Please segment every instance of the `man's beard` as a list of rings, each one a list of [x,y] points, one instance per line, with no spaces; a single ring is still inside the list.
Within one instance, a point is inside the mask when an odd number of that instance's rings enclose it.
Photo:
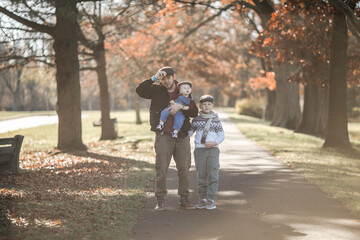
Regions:
[[[175,83],[176,82],[172,82],[171,84],[164,86],[168,89],[174,88],[173,87]]]

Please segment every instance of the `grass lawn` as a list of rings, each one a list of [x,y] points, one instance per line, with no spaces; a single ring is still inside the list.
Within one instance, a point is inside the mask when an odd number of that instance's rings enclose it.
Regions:
[[[100,118],[100,112],[83,112],[83,141],[89,148],[87,152],[67,153],[62,153],[55,150],[57,139],[57,124],[27,129],[0,134],[0,138],[9,137],[20,134],[25,136],[20,158],[21,174],[4,176],[0,177],[0,236],[8,236],[8,239],[128,239],[132,229],[145,202],[145,194],[149,187],[148,185],[154,177],[154,168],[153,133],[149,131],[148,112],[144,110],[141,115],[144,124],[135,125],[135,111],[113,112],[111,117],[115,117],[119,120],[117,126],[120,138],[112,141],[99,141],[101,127],[93,127],[92,123]]]
[[[344,203],[352,212],[360,214],[360,155],[348,152],[338,152],[332,149],[325,149],[321,147],[325,140],[319,138],[303,134],[295,133],[293,131],[277,127],[269,126],[269,123],[259,119],[236,114],[234,109],[222,109],[238,127],[243,134],[265,148],[273,154],[307,178],[311,182],[319,186],[325,192]],[[360,151],[360,123],[349,123],[349,130],[352,144],[356,149]]]
[[[355,142],[359,144],[360,144],[360,120],[357,122],[350,122],[348,125],[349,134],[350,138],[353,141],[351,142]]]

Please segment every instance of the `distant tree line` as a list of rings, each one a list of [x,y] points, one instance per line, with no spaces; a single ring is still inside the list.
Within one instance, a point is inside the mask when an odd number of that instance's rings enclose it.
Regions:
[[[136,109],[137,123],[141,123],[139,108],[147,104],[138,99],[133,90],[140,81],[153,75],[161,66],[170,65],[175,68],[177,80],[194,80],[194,97],[209,91],[218,97],[220,105],[233,106],[238,99],[248,98],[264,106],[264,118],[276,126],[292,129],[299,132],[325,137],[324,146],[346,148],[351,148],[347,130],[348,116],[357,117],[359,97],[360,1],[323,0],[310,3],[304,0],[273,1],[269,0],[235,1],[143,1],[39,0],[30,2],[23,0],[9,1],[0,3],[1,32],[0,55],[0,107],[4,109],[23,110],[56,109],[59,117],[59,137],[57,146],[60,150],[87,149],[82,141],[81,118],[81,109],[101,109],[102,129],[100,139],[113,139],[117,137],[110,116],[110,110],[132,107]],[[302,90],[304,98],[302,108],[301,99]]]

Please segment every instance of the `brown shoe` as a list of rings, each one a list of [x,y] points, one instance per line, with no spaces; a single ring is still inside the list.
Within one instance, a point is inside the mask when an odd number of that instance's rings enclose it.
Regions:
[[[179,204],[180,208],[184,209],[189,210],[195,209],[195,206],[194,206],[190,203],[188,199],[181,199]]]
[[[156,206],[155,209],[156,211],[160,211],[165,210],[166,206],[164,201],[158,201]]]

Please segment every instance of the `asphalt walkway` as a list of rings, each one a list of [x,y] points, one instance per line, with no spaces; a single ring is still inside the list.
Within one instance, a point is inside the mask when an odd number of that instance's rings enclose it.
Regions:
[[[226,240],[315,240],[360,240],[360,216],[354,216],[337,201],[330,198],[316,186],[310,183],[297,173],[241,134],[234,124],[230,122],[224,113],[220,115],[225,132],[226,138],[220,147],[220,179],[217,206],[217,210],[183,210],[178,208],[177,181],[177,173],[173,160],[168,175],[168,195],[166,199],[167,210],[159,212],[154,210],[156,202],[153,192],[149,193],[146,207],[133,231],[132,239],[141,240]],[[191,200],[194,205],[197,201],[196,186],[196,173],[193,162],[191,170]]]
[[[4,133],[14,131],[16,130],[29,128],[36,127],[43,125],[47,125],[54,124],[58,123],[58,116],[56,115],[41,115],[37,116],[22,117],[6,120],[0,120],[0,133]],[[82,113],[82,118],[84,118],[88,116],[87,112],[86,114]]]
[[[18,118],[8,120],[0,121],[0,133],[10,132],[15,130],[28,128],[35,127],[42,125],[44,125],[53,124],[58,122],[58,116],[56,115],[48,115],[44,116],[33,116]]]

